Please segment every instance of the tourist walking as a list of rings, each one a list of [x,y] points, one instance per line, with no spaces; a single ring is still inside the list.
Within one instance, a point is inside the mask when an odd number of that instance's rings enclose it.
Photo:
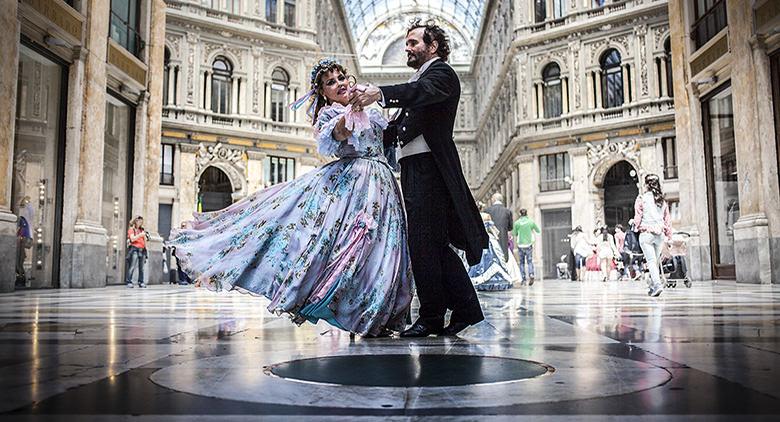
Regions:
[[[614,239],[605,225],[600,230],[597,240],[597,253],[602,276],[602,281],[605,282],[610,279],[610,275],[613,265],[613,261],[618,254],[618,250]]]
[[[587,257],[591,255],[593,248],[593,246],[588,239],[586,234],[583,231],[581,226],[576,226],[573,230],[570,236],[570,245],[574,255],[574,266],[576,274],[576,279],[579,281],[583,281]]]
[[[533,233],[540,234],[541,230],[531,218],[527,214],[527,210],[524,208],[520,210],[520,217],[513,225],[512,233],[516,240],[519,256],[519,264],[521,276],[521,284],[525,285],[527,280],[529,286],[533,285],[535,280],[535,273],[533,261],[533,246],[535,242],[535,237]]]
[[[127,266],[126,285],[129,289],[134,287],[133,278],[133,274],[137,272],[137,283],[140,288],[146,288],[145,275],[145,266],[148,255],[146,247],[146,243],[149,237],[143,226],[143,220],[142,216],[136,216],[130,223],[127,233],[127,240],[128,244],[126,262],[127,260]]]
[[[644,192],[637,197],[634,207],[635,209],[634,222],[639,233],[639,242],[646,261],[650,275],[649,296],[658,297],[663,291],[663,284],[661,279],[659,259],[664,242],[671,240],[672,232],[670,210],[661,187],[659,177],[654,174],[647,174],[644,179]]]
[[[490,215],[493,222],[498,233],[498,243],[504,256],[505,261],[508,260],[510,252],[509,247],[509,232],[513,230],[513,218],[512,213],[503,203],[503,196],[499,193],[495,193],[491,198],[492,204],[485,211]]]

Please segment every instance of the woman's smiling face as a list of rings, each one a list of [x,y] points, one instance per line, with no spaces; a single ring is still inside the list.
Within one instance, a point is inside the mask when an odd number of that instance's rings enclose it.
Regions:
[[[322,82],[321,86],[322,94],[332,103],[339,103],[345,106],[349,101],[350,97],[349,92],[349,78],[336,68],[332,70],[324,73],[320,77]]]

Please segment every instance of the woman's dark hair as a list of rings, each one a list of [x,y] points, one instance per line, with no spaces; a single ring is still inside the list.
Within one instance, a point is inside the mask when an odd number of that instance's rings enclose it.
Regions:
[[[315,92],[313,101],[315,102],[315,107],[311,124],[316,125],[319,112],[324,107],[330,103],[322,93],[323,83],[323,77],[335,69],[346,76],[350,76],[346,68],[337,62],[331,62],[314,70],[314,78],[312,82]]]
[[[609,234],[610,236],[609,230],[606,226],[602,226],[600,229],[600,231],[602,235],[602,239],[606,242],[609,238]]]
[[[615,229],[620,229],[621,231],[625,231],[625,230],[622,224],[617,224],[615,227]]]
[[[421,19],[417,18],[410,22],[410,25],[407,30],[407,35],[413,30],[419,28],[425,28],[423,38],[424,43],[427,45],[431,45],[434,41],[438,41],[438,47],[436,52],[442,61],[446,62],[451,51],[448,38],[444,30],[432,20],[428,20],[424,22]]]
[[[665,196],[662,190],[659,177],[655,174],[649,174],[645,176],[645,184],[649,191],[653,194],[654,200],[656,205],[660,207],[664,204],[665,200]]]

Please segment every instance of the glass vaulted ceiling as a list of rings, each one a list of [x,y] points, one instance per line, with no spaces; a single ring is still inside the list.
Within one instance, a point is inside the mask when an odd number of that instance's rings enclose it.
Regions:
[[[455,27],[459,28],[472,46],[476,41],[483,11],[486,1],[482,0],[343,0],[354,38],[358,46],[362,46],[367,37],[377,25],[397,14],[413,12],[420,12],[444,18]]]

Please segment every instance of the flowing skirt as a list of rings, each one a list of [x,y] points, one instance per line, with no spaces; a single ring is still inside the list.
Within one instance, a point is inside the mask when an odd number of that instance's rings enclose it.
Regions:
[[[288,313],[297,324],[324,320],[339,328],[362,335],[376,335],[384,329],[402,330],[412,297],[411,288],[413,282],[410,264],[405,216],[397,183],[387,164],[380,158],[352,157],[332,162],[294,180],[262,190],[220,211],[196,214],[187,227],[173,232],[169,243],[177,248],[177,255],[185,272],[211,290],[232,290],[264,296],[270,300],[268,310],[277,314]]]

